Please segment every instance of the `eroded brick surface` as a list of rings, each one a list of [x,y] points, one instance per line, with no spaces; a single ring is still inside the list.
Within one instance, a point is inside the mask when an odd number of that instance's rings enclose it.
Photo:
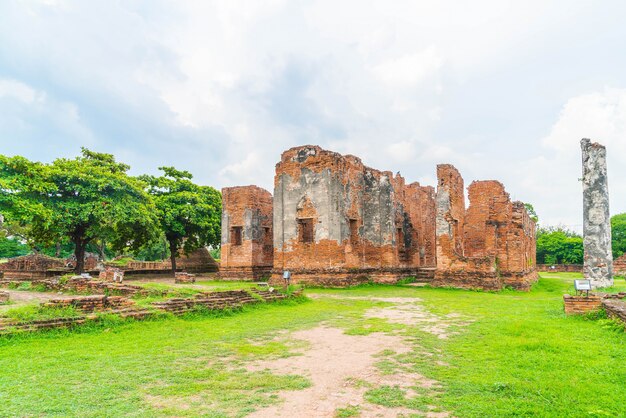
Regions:
[[[357,157],[324,150],[316,146],[302,146],[285,151],[276,167],[274,202],[274,280],[279,282],[281,271],[290,270],[293,282],[310,282],[329,285],[345,285],[367,280],[392,282],[406,276],[415,275],[422,266],[435,267],[434,188],[412,183],[407,185],[401,176],[367,167]]]
[[[407,184],[401,175],[366,167],[356,156],[343,155],[314,146],[301,146],[285,151],[276,167],[274,195],[253,186],[223,189],[222,252],[222,276],[228,278],[250,278],[256,271],[273,265],[272,282],[281,284],[283,270],[291,271],[291,282],[330,286],[345,286],[369,281],[392,283],[404,277],[414,276],[425,282],[433,281],[436,285],[500,290],[504,285],[526,290],[537,277],[535,257],[535,225],[521,202],[512,202],[501,183],[494,181],[475,181],[467,188],[470,204],[466,210],[464,182],[458,170],[451,165],[437,166],[438,189],[416,183]],[[262,232],[273,229],[273,247]],[[273,257],[266,251],[273,248]]]
[[[623,254],[623,255],[619,257],[614,260],[613,265],[614,274],[617,275],[622,276],[626,276],[626,254]]]
[[[272,208],[273,204],[271,192],[255,186],[244,186],[242,187],[231,187],[222,189],[222,200],[223,204],[220,276],[224,279],[257,279],[270,274],[273,266],[272,221]]]
[[[497,290],[507,285],[517,289],[527,290],[537,277],[535,254],[535,224],[521,202],[511,202],[508,194],[501,183],[496,181],[475,181],[468,187],[469,207],[465,208],[463,188],[463,180],[457,169],[450,165],[439,165],[437,169],[438,178],[437,203],[437,268],[433,285]]]

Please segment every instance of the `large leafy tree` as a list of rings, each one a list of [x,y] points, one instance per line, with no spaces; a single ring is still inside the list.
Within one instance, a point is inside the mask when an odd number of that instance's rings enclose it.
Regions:
[[[584,252],[583,247],[583,239],[580,235],[561,227],[551,227],[547,228],[540,228],[537,233],[537,240],[536,244],[537,252],[537,263],[542,264],[582,264]]]
[[[623,214],[614,215],[611,219],[612,243],[613,257],[615,258],[619,257],[626,252],[626,213],[621,213]]]
[[[138,179],[128,175],[129,166],[115,161],[113,155],[93,152],[83,147],[81,156],[74,159],[58,159],[50,164],[32,162],[22,157],[8,157],[0,155],[0,212],[13,222],[24,226],[26,235],[31,246],[47,247],[68,240],[74,245],[74,251],[77,261],[75,272],[83,273],[86,246],[101,237],[106,237],[114,249],[137,249],[154,238],[158,232],[154,204],[144,189],[146,185]]]
[[[160,167],[159,169],[163,172],[163,176],[141,176],[141,179],[149,185],[148,192],[152,195],[157,208],[158,217],[162,232],[168,243],[172,268],[172,272],[176,272],[176,256],[181,252],[188,254],[203,246],[219,244],[221,231],[221,194],[212,187],[198,185],[192,182],[192,175],[186,171],[179,171],[172,167]]]

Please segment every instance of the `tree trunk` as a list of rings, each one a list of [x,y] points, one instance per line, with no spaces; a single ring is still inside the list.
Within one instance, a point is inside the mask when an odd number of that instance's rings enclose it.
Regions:
[[[102,262],[104,262],[106,258],[106,252],[105,254],[106,244],[104,240],[101,240],[100,244],[98,247],[100,258]]]
[[[169,241],[170,255],[171,264],[172,270],[172,274],[176,274],[176,257],[178,253],[178,251],[177,244],[173,241]]]
[[[85,252],[86,244],[83,239],[76,239],[74,243],[75,243],[75,249],[74,253],[76,260],[75,273],[79,275],[83,273],[84,271]]]

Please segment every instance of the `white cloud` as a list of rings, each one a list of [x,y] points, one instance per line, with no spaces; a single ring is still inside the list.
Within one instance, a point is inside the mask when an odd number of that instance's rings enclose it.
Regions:
[[[563,224],[580,231],[582,227],[582,187],[578,179],[582,177],[580,139],[589,138],[606,146],[611,211],[613,214],[626,212],[626,184],[623,180],[626,164],[626,89],[614,89],[608,88],[601,91],[585,94],[569,99],[563,107],[557,120],[546,137],[542,139],[544,154],[528,162],[521,186],[533,195],[537,210],[545,224]]]
[[[0,79],[0,99],[10,97],[21,101],[25,103],[32,103],[36,98],[36,92],[34,89],[27,85],[18,81],[9,79]]]
[[[617,1],[600,8],[591,3],[497,0],[480,0],[467,4],[446,0],[435,2],[362,0],[264,1],[189,1],[163,4],[140,0],[136,2],[86,2],[52,1],[44,3],[0,2],[0,101],[1,152],[43,159],[75,154],[79,144],[114,153],[141,172],[169,164],[192,171],[197,181],[218,187],[254,183],[271,190],[275,165],[284,149],[305,143],[316,143],[327,148],[361,157],[368,166],[402,172],[408,181],[419,179],[433,183],[436,163],[455,163],[466,179],[501,179],[512,196],[534,203],[544,220],[577,222],[579,159],[578,139],[586,135],[608,145],[612,199],[619,199],[621,179],[626,176],[623,160],[616,159],[624,150],[623,91],[603,88],[604,84],[625,88],[624,54],[616,54],[626,33],[623,23],[626,7]]]
[[[426,49],[416,53],[406,54],[398,58],[388,60],[377,65],[372,69],[373,73],[383,82],[396,87],[413,87],[418,84],[427,80],[436,74],[443,64],[443,59],[437,50],[433,45]]]

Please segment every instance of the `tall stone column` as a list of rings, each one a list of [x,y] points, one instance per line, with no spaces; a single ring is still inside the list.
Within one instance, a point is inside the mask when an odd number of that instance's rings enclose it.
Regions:
[[[598,143],[593,143],[588,139],[581,139],[583,171],[583,216],[584,248],[584,266],[583,271],[585,278],[589,279],[594,288],[613,286],[613,262],[611,244],[611,236],[608,189],[606,158],[606,148]]]

